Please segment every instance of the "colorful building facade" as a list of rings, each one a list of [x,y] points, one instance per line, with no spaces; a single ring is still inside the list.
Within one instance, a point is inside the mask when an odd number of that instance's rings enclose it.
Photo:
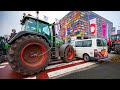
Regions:
[[[111,34],[113,26],[113,23],[110,21],[91,11],[72,11],[70,12],[62,18],[59,22],[61,26],[60,32],[59,33],[63,40],[66,40],[68,36],[75,37],[93,37],[104,38],[108,38]]]

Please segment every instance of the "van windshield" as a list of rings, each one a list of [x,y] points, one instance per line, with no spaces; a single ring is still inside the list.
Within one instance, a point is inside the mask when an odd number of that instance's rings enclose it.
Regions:
[[[106,40],[102,39],[97,39],[97,46],[107,46]]]

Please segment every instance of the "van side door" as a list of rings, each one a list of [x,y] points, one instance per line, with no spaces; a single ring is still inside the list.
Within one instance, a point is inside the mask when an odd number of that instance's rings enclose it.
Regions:
[[[107,53],[107,44],[105,40],[103,39],[97,39],[97,48],[98,52],[100,52],[103,56],[104,57],[108,55],[106,55]]]
[[[82,52],[83,54],[82,50],[83,48],[82,47],[83,41],[76,41],[75,43],[75,47],[76,55],[77,57],[82,58]]]

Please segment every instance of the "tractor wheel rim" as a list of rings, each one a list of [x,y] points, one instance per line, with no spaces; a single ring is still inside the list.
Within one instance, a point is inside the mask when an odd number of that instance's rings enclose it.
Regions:
[[[69,48],[68,51],[68,55],[67,56],[68,60],[71,60],[72,59],[74,54],[73,50]]]
[[[46,52],[46,50],[45,46],[44,46],[41,44],[36,42],[32,42],[32,43],[27,44],[22,50],[20,54],[20,56],[22,63],[26,66],[30,67],[31,68],[35,68],[42,65],[45,61],[46,59],[46,55],[47,57],[46,53],[44,52]],[[45,53],[44,55],[43,53]],[[42,53],[43,55],[41,55]]]

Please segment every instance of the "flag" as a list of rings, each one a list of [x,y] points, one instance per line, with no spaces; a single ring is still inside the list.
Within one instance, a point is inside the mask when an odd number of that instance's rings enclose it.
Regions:
[[[59,19],[55,18],[55,22],[58,23],[59,21]]]
[[[102,24],[102,34],[104,38],[106,38],[107,32],[106,28],[107,30],[106,24]]]
[[[56,34],[59,34],[60,28],[59,19],[55,18],[56,25],[55,26]]]
[[[48,21],[48,17],[44,15],[44,20],[47,21]]]
[[[106,24],[106,29],[107,27],[106,32],[107,32],[106,35],[107,40],[109,36],[108,28],[108,24]]]
[[[90,31],[92,35],[97,35],[97,27],[96,22],[96,18],[92,19],[90,21]]]

